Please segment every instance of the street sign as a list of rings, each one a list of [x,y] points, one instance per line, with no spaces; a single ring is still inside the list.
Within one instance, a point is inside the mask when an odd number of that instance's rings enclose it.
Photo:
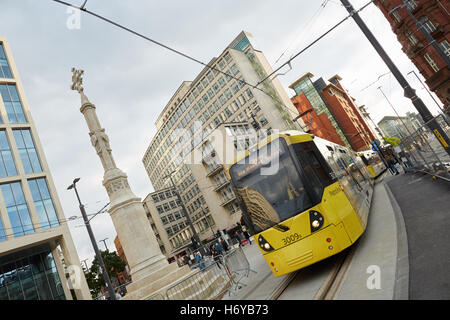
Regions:
[[[379,151],[378,145],[376,141],[372,141],[371,143],[372,147],[372,150],[375,151]]]

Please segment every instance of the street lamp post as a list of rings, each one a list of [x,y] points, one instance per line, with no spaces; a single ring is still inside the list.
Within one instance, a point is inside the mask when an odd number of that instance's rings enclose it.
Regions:
[[[397,116],[400,121],[405,128],[409,136],[412,136],[412,134],[405,123],[396,110],[390,101],[384,93],[381,88],[381,86],[376,89],[379,89],[382,94]],[[402,137],[403,139],[403,134]]]
[[[108,251],[109,251],[106,244],[106,240],[109,238],[105,238],[105,239],[99,241],[99,242],[103,242],[105,246],[107,252]]]
[[[421,80],[415,72],[413,69],[412,71],[411,71],[407,73],[408,75],[412,73],[415,75],[424,88],[428,93],[433,100],[441,111],[442,111],[443,114],[445,114],[444,110],[443,110],[439,104],[432,95],[430,91],[429,91]]]
[[[84,220],[91,242],[94,248],[95,253],[102,271],[102,274],[106,284],[108,290],[109,296],[111,300],[116,300],[114,290],[105,267],[102,257],[97,245],[95,238],[85,211],[84,205],[82,204],[76,187],[76,183],[81,179],[76,177],[73,182],[66,190],[74,189],[79,203],[80,210]]]
[[[179,192],[173,180],[172,175],[175,172],[173,171],[167,175],[162,179],[165,179],[170,178],[171,183],[174,190],[181,205],[185,215],[187,219],[187,221],[191,229],[191,231],[193,235],[194,240],[201,246],[203,252],[201,252],[205,255],[206,251],[202,242],[201,241],[199,236],[195,229],[189,214],[182,200]]]
[[[212,224],[211,226],[208,220],[208,217],[206,216],[207,212],[206,213],[203,207],[201,207],[203,214],[205,218],[207,224],[210,228],[212,232],[213,237],[215,234],[214,230],[213,229]]]

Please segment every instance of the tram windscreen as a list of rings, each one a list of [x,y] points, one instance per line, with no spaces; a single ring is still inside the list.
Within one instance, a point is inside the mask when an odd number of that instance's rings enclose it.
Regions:
[[[260,232],[277,224],[303,211],[312,206],[312,202],[306,191],[298,171],[292,158],[289,152],[288,147],[284,139],[279,138],[275,140],[233,165],[230,169],[230,175],[238,193],[242,200],[245,204],[254,226],[255,232]]]

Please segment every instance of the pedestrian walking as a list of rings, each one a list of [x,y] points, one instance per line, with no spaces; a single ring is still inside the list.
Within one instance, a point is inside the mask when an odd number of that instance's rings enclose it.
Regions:
[[[217,250],[219,254],[222,254],[223,248],[219,241],[217,242],[216,243],[214,247],[216,251]]]
[[[221,259],[221,255],[219,251],[215,248],[212,249],[213,258],[219,268],[221,269],[221,266],[219,265],[222,265]]]
[[[225,252],[228,252],[229,250],[229,248],[225,240],[223,239],[222,238],[221,243],[222,247]]]
[[[232,235],[232,238],[237,240],[239,242],[239,246],[240,246],[242,245],[241,240],[237,232],[238,231],[234,231]]]
[[[199,251],[197,251],[195,257],[195,259],[199,265],[200,270],[203,270],[205,268],[205,264],[203,260],[203,258]]]
[[[248,234],[247,230],[245,226],[242,227],[243,233],[243,234],[245,238],[251,246],[251,241],[249,233]]]

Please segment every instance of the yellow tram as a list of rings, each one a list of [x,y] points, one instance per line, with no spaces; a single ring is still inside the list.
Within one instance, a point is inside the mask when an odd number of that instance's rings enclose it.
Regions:
[[[280,276],[305,267],[335,254],[350,246],[359,238],[366,228],[373,190],[373,177],[360,157],[349,149],[312,135],[297,131],[288,131],[269,136],[254,149],[230,166],[228,172],[231,182],[244,211],[243,217],[270,268],[275,276]]]

